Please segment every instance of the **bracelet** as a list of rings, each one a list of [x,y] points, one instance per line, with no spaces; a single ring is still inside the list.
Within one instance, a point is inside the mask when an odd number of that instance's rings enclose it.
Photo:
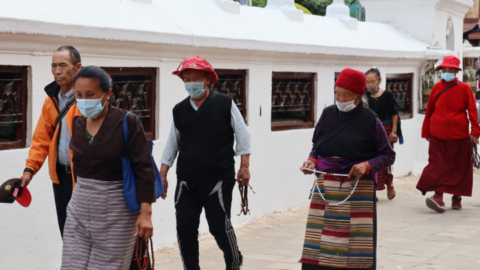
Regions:
[[[366,165],[367,169],[367,173],[366,171],[367,174],[370,173],[371,168],[368,162],[366,161],[364,162],[362,162]]]
[[[24,173],[25,174],[30,174],[32,177],[34,175],[34,171],[33,170],[29,168],[25,168]]]
[[[313,158],[309,158],[308,160],[313,161],[315,163],[315,167],[316,167],[318,163],[317,164],[317,160]]]
[[[392,133],[397,134],[397,131],[392,131]]]

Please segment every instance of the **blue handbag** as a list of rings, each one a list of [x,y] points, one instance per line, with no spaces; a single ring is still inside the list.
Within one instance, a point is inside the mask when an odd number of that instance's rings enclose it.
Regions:
[[[126,153],[122,157],[123,174],[124,192],[129,212],[136,212],[141,210],[141,204],[136,199],[136,183],[135,176],[132,169],[131,164],[130,158],[128,154],[128,129],[127,116],[132,113],[130,111],[125,115],[123,124],[124,132],[126,147]],[[154,159],[152,155],[152,159],[156,176],[155,183],[155,195],[157,199],[164,194],[164,188],[162,179],[159,172]],[[153,142],[149,140],[148,142],[150,150],[150,153],[152,153],[153,147]]]

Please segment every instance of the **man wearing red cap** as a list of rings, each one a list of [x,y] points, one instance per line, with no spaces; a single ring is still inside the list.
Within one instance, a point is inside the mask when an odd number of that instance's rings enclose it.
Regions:
[[[459,81],[456,76],[460,69],[460,60],[453,56],[446,56],[441,64],[436,68],[442,72],[442,80],[435,85],[430,94],[422,130],[422,138],[429,140],[429,163],[424,170],[417,186],[424,196],[428,191],[435,191],[435,195],[426,199],[426,203],[429,208],[441,213],[445,211],[445,204],[443,200],[443,193],[453,194],[452,201],[452,208],[458,210],[462,209],[461,196],[471,196],[473,184],[472,144],[478,144],[478,138],[480,134],[480,129],[475,99],[470,86]],[[471,132],[469,127],[471,124]]]
[[[173,108],[173,120],[169,137],[163,154],[160,172],[164,183],[166,197],[168,185],[167,174],[179,151],[177,166],[177,184],[174,198],[175,202],[177,227],[177,238],[185,270],[200,270],[199,259],[198,230],[202,209],[204,208],[210,231],[224,255],[227,270],[236,270],[240,269],[243,259],[238,247],[236,237],[230,221],[232,194],[235,183],[235,177],[234,156],[241,156],[241,163],[237,178],[240,187],[248,187],[250,177],[249,166],[250,145],[248,132],[243,117],[231,98],[227,95],[209,90],[208,86],[218,82],[218,77],[212,66],[205,59],[195,56],[183,60],[181,69],[172,73],[182,79],[189,96]],[[236,151],[232,148],[236,139]]]

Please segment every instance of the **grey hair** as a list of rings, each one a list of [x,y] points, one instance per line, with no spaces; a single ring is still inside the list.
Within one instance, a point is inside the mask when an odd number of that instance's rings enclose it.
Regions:
[[[56,49],[55,52],[64,51],[68,50],[72,63],[74,66],[81,62],[81,59],[80,54],[77,49],[72,46],[68,45],[63,45]]]

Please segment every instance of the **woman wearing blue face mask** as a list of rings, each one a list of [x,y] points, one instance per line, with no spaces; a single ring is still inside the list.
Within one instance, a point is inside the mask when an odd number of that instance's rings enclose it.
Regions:
[[[380,71],[375,66],[366,72],[367,82],[367,90],[366,94],[369,106],[370,109],[375,112],[381,121],[389,138],[392,148],[394,144],[400,140],[400,144],[403,144],[403,139],[399,116],[397,108],[397,104],[393,93],[380,87],[382,80]],[[393,184],[393,176],[391,168],[390,166],[377,174],[377,190],[385,190],[385,185],[387,188],[387,196],[391,201],[396,195],[396,194]]]
[[[123,123],[127,111],[111,106],[108,101],[112,92],[110,78],[102,68],[88,65],[74,76],[74,91],[78,108],[83,115],[74,119],[70,146],[72,153],[72,168],[77,178],[77,183],[67,210],[67,218],[63,241],[62,269],[130,269],[136,238],[150,238],[153,234],[153,227],[151,219],[151,203],[155,202],[155,173],[148,143],[139,119],[131,113],[127,118],[129,142],[125,142]],[[136,182],[137,201],[141,202],[141,212],[130,213],[126,203],[123,186],[122,155],[129,154]],[[128,143],[128,153],[125,144]]]
[[[365,93],[366,77],[362,72],[347,68],[342,71],[336,82],[335,99],[335,104],[324,109],[315,130],[313,138],[313,145],[309,157],[300,169],[306,174],[312,174],[314,169],[318,171],[339,174],[348,174],[348,177],[336,176],[329,174],[318,174],[316,182],[318,188],[314,189],[307,225],[305,241],[301,261],[303,270],[364,269],[376,270],[376,227],[375,174],[391,166],[395,159],[395,153],[391,147],[388,137],[381,122],[374,112],[364,106],[360,99]],[[345,200],[343,204],[333,205]],[[352,196],[348,199],[350,192]]]
[[[441,71],[442,80],[435,85],[430,94],[422,130],[422,138],[429,140],[429,163],[425,168],[416,187],[425,195],[428,191],[435,191],[434,195],[426,199],[427,207],[441,213],[446,211],[443,194],[447,193],[452,194],[452,209],[461,210],[461,196],[471,196],[473,185],[472,144],[478,144],[478,138],[480,134],[480,127],[478,121],[478,114],[475,99],[471,88],[468,84],[460,82],[456,77],[460,70],[460,60],[453,56],[446,56],[441,64],[436,68]]]

